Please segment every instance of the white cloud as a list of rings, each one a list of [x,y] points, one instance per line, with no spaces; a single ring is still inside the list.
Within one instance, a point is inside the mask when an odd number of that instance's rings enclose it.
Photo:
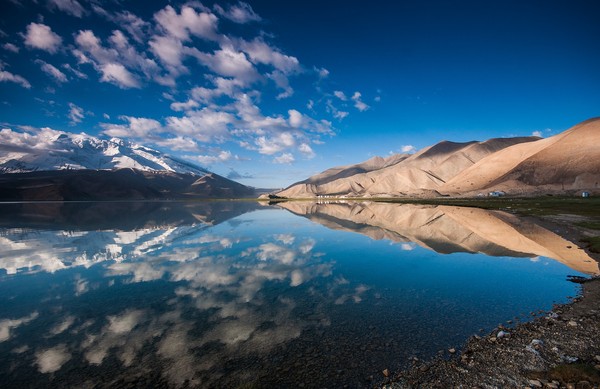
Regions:
[[[289,153],[284,153],[279,156],[274,158],[273,161],[274,163],[283,164],[291,164],[295,159],[293,155]]]
[[[149,59],[143,53],[139,53],[129,42],[123,33],[116,29],[109,38],[110,47],[105,47],[100,40],[91,30],[82,30],[77,33],[75,39],[78,49],[73,50],[73,54],[78,58],[79,63],[91,63],[94,67],[101,75],[101,81],[113,83],[123,89],[132,88],[140,88],[141,84],[137,75],[133,72],[140,72],[148,79],[158,80],[159,67],[154,60]]]
[[[85,10],[79,2],[75,0],[50,0],[49,3],[51,6],[57,8],[62,11],[73,16],[81,18],[85,14]]]
[[[381,96],[376,96],[374,99],[375,102],[380,102],[381,100]]]
[[[215,155],[206,155],[186,156],[187,159],[191,159],[196,161],[203,165],[211,165],[215,163],[228,161],[234,157],[230,151],[222,151]]]
[[[62,65],[63,68],[71,72],[76,76],[79,78],[83,79],[87,79],[88,77],[86,74],[76,69],[69,64],[67,63]]]
[[[15,45],[11,43],[7,42],[2,47],[6,50],[16,53],[20,52],[19,51],[19,48]]]
[[[256,14],[250,5],[241,1],[236,4],[230,6],[227,10],[223,9],[220,5],[216,4],[214,7],[215,11],[220,15],[228,19],[237,23],[244,24],[250,22],[258,22],[262,20],[260,16]]]
[[[140,88],[141,86],[139,82],[132,73],[129,72],[122,64],[116,63],[108,63],[100,66],[100,70],[102,74],[101,81],[106,82],[112,83],[124,89],[129,88]]]
[[[19,75],[16,75],[7,71],[2,70],[1,66],[0,69],[0,82],[11,82],[16,83],[27,89],[31,88],[31,85],[26,79]]]
[[[267,77],[271,79],[275,82],[276,86],[283,91],[276,96],[278,100],[286,98],[292,96],[294,92],[289,83],[289,80],[285,74],[277,70],[267,75]]]
[[[259,74],[243,52],[237,51],[232,46],[223,46],[220,50],[216,50],[213,54],[201,52],[195,49],[190,51],[190,54],[196,57],[202,64],[206,66],[212,71],[222,76],[233,77],[247,84],[251,83],[259,78]]]
[[[51,53],[55,53],[62,42],[62,38],[51,30],[49,26],[37,23],[30,23],[27,27],[27,31],[24,37],[24,41],[27,46],[47,51]]]
[[[325,68],[321,68],[313,67],[314,70],[318,75],[320,79],[326,78],[329,76],[330,72]]]
[[[296,57],[286,55],[282,53],[277,49],[272,47],[262,40],[257,38],[249,42],[244,40],[238,42],[240,49],[247,53],[253,64],[263,64],[272,66],[284,74],[288,75],[290,74],[300,72],[300,63]]]
[[[181,9],[181,13],[178,13],[172,6],[168,5],[154,15],[154,18],[165,32],[169,35],[183,41],[190,40],[190,34],[199,37],[209,40],[215,40],[218,36],[216,32],[217,28],[217,18],[214,14],[207,12],[197,12],[191,7],[185,4]]]
[[[289,122],[290,126],[294,128],[298,128],[302,126],[304,123],[304,118],[302,114],[298,111],[294,109],[288,111],[289,118]]]
[[[357,91],[353,94],[352,99],[355,103],[354,105],[358,110],[362,112],[368,110],[369,108],[369,106],[363,102],[361,100],[361,93]]]
[[[262,154],[271,155],[275,154],[295,145],[295,140],[291,132],[283,132],[270,137],[260,136],[254,141],[258,148],[258,152]]]
[[[181,111],[186,111],[199,107],[199,104],[195,101],[191,99],[190,99],[186,102],[173,102],[170,106],[171,109],[178,112]]]
[[[405,145],[401,146],[401,152],[404,153],[413,153],[417,150],[416,149],[413,145]]]
[[[172,138],[160,139],[153,142],[159,146],[165,147],[171,150],[178,151],[198,151],[198,144],[192,139],[188,137],[177,136]]]
[[[104,123],[100,125],[104,129],[103,133],[112,137],[135,138],[145,138],[152,134],[158,133],[162,131],[162,127],[160,123],[153,119],[125,116],[121,116],[120,119],[129,122],[126,124],[112,124]]]
[[[116,23],[121,26],[124,30],[128,32],[133,39],[139,43],[143,43],[146,35],[146,31],[150,28],[150,24],[129,11],[124,11],[116,14],[113,19]]]
[[[219,142],[226,138],[228,134],[228,129],[231,124],[235,122],[235,117],[230,113],[214,110],[210,108],[203,108],[203,109],[189,112],[185,117],[168,117],[166,126],[172,132],[176,134],[190,136],[199,141],[204,142],[208,142],[215,141]]]
[[[347,98],[344,92],[342,91],[334,91],[334,96],[335,96],[339,99],[343,101],[347,101]]]
[[[315,154],[311,147],[306,143],[302,143],[298,148],[299,151],[305,155],[309,159],[314,157],[316,155]]]
[[[334,117],[339,120],[341,120],[348,116],[349,114],[349,112],[343,111],[338,111],[334,113]]]
[[[78,106],[73,103],[69,103],[69,112],[68,116],[70,120],[70,125],[75,125],[79,123],[85,118],[84,111],[81,107]]]
[[[543,137],[543,136],[542,132],[538,130],[539,131],[533,131],[531,135],[537,137]]]
[[[43,71],[57,81],[63,83],[68,81],[66,75],[57,68],[54,66],[41,60],[36,60],[36,63],[40,64],[42,71]]]
[[[180,40],[169,36],[154,36],[149,43],[152,51],[165,65],[170,66],[180,72],[182,68],[182,54],[183,46]]]

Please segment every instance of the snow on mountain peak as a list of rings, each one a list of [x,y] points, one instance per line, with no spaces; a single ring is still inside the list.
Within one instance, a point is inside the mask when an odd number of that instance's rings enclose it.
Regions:
[[[207,174],[206,170],[191,163],[179,160],[156,150],[118,138],[102,139],[82,133],[76,134],[45,128],[36,133],[14,131],[10,129],[0,129],[0,173],[18,173],[36,171],[69,170],[87,169],[96,170],[110,170],[122,168],[131,168],[144,171],[164,171],[187,174],[202,175]]]

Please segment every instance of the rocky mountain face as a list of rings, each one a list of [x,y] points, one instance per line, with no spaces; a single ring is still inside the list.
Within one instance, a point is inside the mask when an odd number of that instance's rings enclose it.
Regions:
[[[584,190],[594,192],[600,191],[600,119],[592,119],[550,138],[543,139],[536,137],[497,138],[481,142],[459,143],[444,141],[409,156],[403,155],[394,156],[393,163],[380,162],[372,164],[373,159],[361,164],[330,169],[320,174],[294,184],[278,193],[279,197],[300,198],[311,198],[323,195],[355,197],[433,197],[445,195],[458,196],[474,196],[492,191],[503,191],[510,195],[537,195],[549,193],[570,193]],[[364,169],[365,164],[371,169]]]
[[[40,200],[112,200],[137,199],[228,198],[250,197],[255,195],[254,189],[215,174],[193,164],[175,158],[156,150],[116,138],[105,140],[83,134],[69,134],[63,133],[48,140],[42,148],[14,148],[0,155],[0,200],[9,201]]]

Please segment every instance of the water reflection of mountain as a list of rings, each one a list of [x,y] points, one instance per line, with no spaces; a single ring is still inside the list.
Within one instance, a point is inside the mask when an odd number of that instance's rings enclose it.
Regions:
[[[260,207],[256,203],[248,201],[210,201],[188,202],[132,201],[130,202],[44,202],[0,203],[0,228],[4,227],[15,228],[41,228],[55,230],[108,230],[129,231],[159,226],[168,226],[189,225],[200,222],[210,225],[215,225]]]
[[[212,202],[137,202],[27,203],[0,204],[0,238],[0,267],[10,275],[22,271],[46,271],[51,272],[78,266],[88,267],[104,261],[122,261],[140,258],[161,247],[173,245],[187,236],[196,234],[210,227],[258,208],[258,204],[251,202],[235,202],[216,201]]]
[[[285,202],[278,205],[284,208],[330,228],[357,232],[375,239],[388,239],[395,242],[414,242],[423,247],[445,254],[456,252],[483,253],[492,256],[529,257],[543,256],[551,258],[565,264],[575,270],[590,274],[599,274],[598,263],[575,244],[536,224],[505,212],[463,207],[383,203],[333,203],[325,204],[310,202]]]

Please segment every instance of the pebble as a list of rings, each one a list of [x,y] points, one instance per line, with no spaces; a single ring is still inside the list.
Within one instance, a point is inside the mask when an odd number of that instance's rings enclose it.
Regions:
[[[456,351],[456,349],[454,348],[450,348],[448,351],[449,353],[454,354]]]
[[[499,331],[497,335],[497,339],[500,339],[505,337],[509,337],[510,335],[510,333],[503,331]]]
[[[384,369],[382,372],[385,377],[389,377],[389,371],[388,369]]]
[[[546,387],[549,388],[554,389],[558,389],[559,387],[559,383],[558,383],[554,381],[552,382],[550,382],[546,384]]]
[[[542,383],[538,380],[529,380],[529,384],[534,387],[541,388],[542,388]]]
[[[537,339],[533,339],[530,344],[532,346],[539,346],[543,345],[544,342],[541,340]]]
[[[575,321],[571,320],[568,322],[568,326],[575,327],[577,326],[577,323]]]
[[[600,355],[597,355],[594,357],[596,361],[600,362]]]

